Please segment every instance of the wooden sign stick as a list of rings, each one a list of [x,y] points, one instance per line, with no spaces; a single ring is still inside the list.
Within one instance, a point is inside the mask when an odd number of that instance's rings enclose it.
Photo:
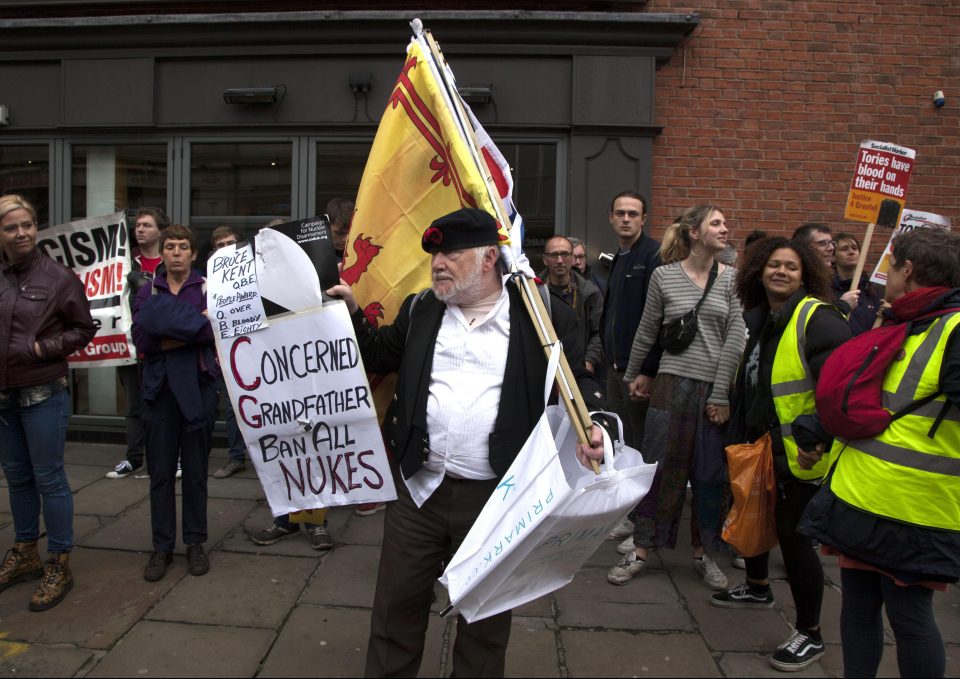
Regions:
[[[437,66],[442,83],[447,89],[453,108],[453,112],[460,120],[464,130],[466,142],[488,189],[489,196],[503,224],[509,224],[506,208],[485,167],[476,137],[453,83],[449,82],[443,66],[445,62],[440,49],[431,33],[425,30],[425,38]],[[590,444],[589,430],[594,425],[565,354],[561,353],[559,369],[556,378],[560,402],[566,407],[579,443]],[[558,338],[543,300],[535,287],[523,276],[515,278],[525,306],[530,316],[546,354],[550,354],[550,347]],[[591,466],[596,474],[600,473],[599,461],[591,460]],[[516,272],[515,262],[511,268]]]
[[[850,292],[856,291],[859,287],[860,280],[865,264],[875,225],[874,221],[868,224],[860,250],[860,254],[856,268],[851,283]]]

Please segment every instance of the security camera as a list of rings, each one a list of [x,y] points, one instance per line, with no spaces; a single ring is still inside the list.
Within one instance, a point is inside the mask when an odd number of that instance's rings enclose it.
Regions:
[[[944,94],[942,90],[937,90],[933,96],[933,103],[935,107],[939,108],[944,106],[946,101]]]

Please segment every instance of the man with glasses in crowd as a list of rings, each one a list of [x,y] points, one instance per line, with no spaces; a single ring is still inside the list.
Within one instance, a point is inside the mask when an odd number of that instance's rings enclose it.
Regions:
[[[576,314],[578,333],[585,351],[585,363],[587,371],[594,375],[602,362],[602,348],[599,333],[600,318],[602,313],[603,297],[598,287],[584,277],[573,267],[574,257],[574,247],[570,239],[562,236],[554,236],[547,241],[543,257],[546,268],[539,277],[547,283],[552,293],[557,295],[573,308]]]
[[[836,245],[830,227],[823,223],[809,222],[803,224],[796,229],[792,236],[794,240],[807,242],[821,258],[828,270],[834,271],[834,257]],[[845,316],[849,317],[851,311],[857,307],[861,292],[857,290],[845,292],[836,299],[835,304]]]
[[[572,245],[573,260],[572,267],[582,276],[597,286],[602,295],[606,295],[608,270],[605,271],[603,276],[599,275],[587,262],[587,253],[585,245],[581,239],[574,237],[568,237]],[[600,263],[604,265],[600,269],[606,269],[612,259],[611,255],[601,253]]]

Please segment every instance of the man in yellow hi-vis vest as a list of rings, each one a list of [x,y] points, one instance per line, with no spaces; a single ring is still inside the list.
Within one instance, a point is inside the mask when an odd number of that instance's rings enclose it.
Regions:
[[[839,555],[843,593],[841,628],[845,676],[875,676],[883,651],[882,609],[884,605],[896,639],[900,676],[944,676],[945,648],[933,614],[932,595],[960,579],[960,344],[956,341],[960,324],[960,236],[937,229],[918,229],[894,239],[885,299],[892,303],[887,317],[896,323],[916,320],[898,357],[888,366],[882,386],[884,407],[893,413],[928,396],[933,400],[893,421],[882,433],[870,439],[836,441],[831,452],[836,461],[825,486],[808,506],[799,530],[822,541],[825,554]],[[956,307],[958,311],[924,319],[919,318],[936,310]]]

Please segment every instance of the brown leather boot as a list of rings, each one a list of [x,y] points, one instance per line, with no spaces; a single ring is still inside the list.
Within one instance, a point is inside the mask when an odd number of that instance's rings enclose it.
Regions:
[[[69,565],[69,553],[63,553],[59,554],[51,554],[43,567],[43,575],[40,585],[30,601],[29,607],[30,611],[42,611],[50,609],[60,603],[74,585],[73,577]]]
[[[40,578],[43,572],[43,567],[39,556],[36,542],[22,543],[15,543],[13,548],[8,551],[0,567],[0,592],[19,582]]]

